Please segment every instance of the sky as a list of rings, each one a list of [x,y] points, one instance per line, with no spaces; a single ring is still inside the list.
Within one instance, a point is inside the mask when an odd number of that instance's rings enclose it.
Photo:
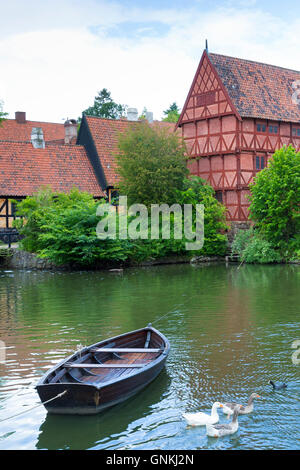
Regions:
[[[145,107],[154,113],[154,119],[161,119],[164,111],[175,101],[182,109],[207,39],[209,51],[300,70],[300,2],[288,0],[236,0],[179,0],[25,0],[0,0],[0,100],[4,102],[3,108],[13,119],[15,111],[25,111],[28,120],[62,122],[69,118],[77,119],[85,109],[93,104],[94,98],[102,88],[107,88],[115,102],[136,108],[140,114]]]

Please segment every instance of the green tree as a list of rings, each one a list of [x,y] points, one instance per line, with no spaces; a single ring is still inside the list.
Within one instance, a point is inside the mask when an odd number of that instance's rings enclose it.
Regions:
[[[123,116],[126,110],[126,105],[118,104],[112,100],[111,93],[105,88],[103,88],[94,99],[94,104],[90,107],[83,111],[86,115],[95,116],[105,118],[113,119],[117,119]]]
[[[256,228],[266,241],[270,242],[274,248],[280,249],[281,254],[287,256],[289,252],[299,250],[300,244],[300,153],[296,153],[295,149],[291,146],[276,150],[271,160],[268,167],[258,173],[250,187],[251,193],[250,218],[255,221]]]
[[[9,113],[3,112],[3,103],[0,99],[0,126],[1,124],[5,119],[8,114]]]
[[[173,102],[167,110],[163,111],[163,113],[165,116],[163,119],[163,121],[174,123],[175,123],[178,121],[180,114],[180,110],[177,105],[176,102]]]
[[[204,208],[204,245],[199,254],[212,255],[225,255],[227,243],[227,237],[225,233],[227,228],[225,212],[226,211],[225,206],[217,201],[214,189],[203,179],[197,176],[193,176],[184,180],[183,190],[177,192],[177,202],[182,205],[185,204],[192,204],[195,209],[196,204],[203,204]]]
[[[171,204],[176,202],[176,191],[183,188],[183,182],[185,177],[188,173],[186,166],[185,147],[181,138],[174,133],[169,132],[156,126],[150,126],[144,121],[135,124],[125,133],[119,136],[118,151],[115,156],[120,177],[119,189],[121,194],[127,195],[129,204],[138,203],[144,204],[149,207],[152,203],[166,203]]]

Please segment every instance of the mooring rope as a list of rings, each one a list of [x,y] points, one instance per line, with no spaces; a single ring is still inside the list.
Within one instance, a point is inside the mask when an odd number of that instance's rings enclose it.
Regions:
[[[184,302],[183,304],[179,304],[177,308],[171,311],[169,311],[158,318],[151,322],[152,324],[156,323],[162,319],[163,318],[172,313],[173,313],[177,312],[179,307],[184,306],[185,306]]]
[[[35,406],[18,413],[10,416],[1,420],[0,421],[1,422],[3,422],[12,418],[19,416],[36,408],[42,405],[44,405],[56,399],[61,397],[66,394],[68,390],[64,390],[64,391],[60,393],[54,397],[50,399],[40,403],[36,405]]]

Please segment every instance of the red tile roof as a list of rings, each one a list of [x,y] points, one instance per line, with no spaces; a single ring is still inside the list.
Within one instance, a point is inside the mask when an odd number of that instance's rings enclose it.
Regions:
[[[233,103],[241,117],[252,117],[264,119],[293,122],[300,122],[300,104],[293,102],[293,94],[295,90],[292,83],[300,79],[300,72],[262,63],[217,54],[209,53],[208,57],[215,68],[225,87]]]
[[[14,119],[6,119],[0,126],[0,140],[20,142],[31,142],[31,132],[33,127],[42,127],[45,142],[52,141],[60,140],[64,140],[65,134],[64,124],[44,122],[28,121],[24,123],[19,123]]]
[[[115,186],[119,179],[117,172],[116,165],[113,155],[117,150],[118,139],[120,134],[124,133],[132,125],[132,121],[107,119],[90,116],[86,116],[87,123],[94,141],[99,159],[103,169],[108,186]]]
[[[116,120],[90,116],[85,116],[93,139],[96,147],[97,153],[105,175],[107,186],[111,186],[115,187],[119,181],[119,176],[117,172],[117,167],[114,158],[114,154],[118,151],[118,147],[117,147],[119,135],[125,132],[131,127],[135,125],[139,125],[141,121],[127,121],[126,119]],[[150,126],[166,129],[173,133],[176,124],[167,122],[155,121]]]
[[[83,146],[73,145],[48,146],[44,149],[34,149],[31,143],[11,142],[6,142],[0,141],[0,195],[5,196],[26,196],[30,195],[44,185],[51,185],[53,192],[68,192],[75,186],[81,191],[86,191],[96,197],[100,197],[104,195],[97,181],[90,162]]]

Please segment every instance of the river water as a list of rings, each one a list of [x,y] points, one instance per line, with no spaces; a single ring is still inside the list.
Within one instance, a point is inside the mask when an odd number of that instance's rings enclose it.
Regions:
[[[218,265],[204,266],[174,265],[124,270],[123,275],[106,272],[45,272],[0,270],[0,346],[5,344],[6,350],[0,350],[0,360],[6,352],[5,363],[0,364],[0,449],[181,449],[300,449],[300,366],[292,360],[293,352],[297,362],[297,353],[291,344],[300,338],[300,266],[256,266]],[[150,321],[168,337],[172,347],[165,369],[146,389],[127,401],[95,416],[72,416],[48,415],[43,406],[38,406],[39,399],[34,386],[46,369],[71,353],[79,345],[87,345],[115,335],[146,326]],[[239,431],[234,435],[216,439],[207,437],[204,427],[188,427],[181,414],[185,412],[209,411],[214,401],[237,401],[244,404],[251,392],[256,392],[262,397],[256,400],[253,413],[239,417]],[[268,383],[270,379],[288,382],[287,390],[274,392]],[[226,416],[220,411],[220,423],[227,422]],[[155,320],[168,312],[167,316],[155,324]]]

